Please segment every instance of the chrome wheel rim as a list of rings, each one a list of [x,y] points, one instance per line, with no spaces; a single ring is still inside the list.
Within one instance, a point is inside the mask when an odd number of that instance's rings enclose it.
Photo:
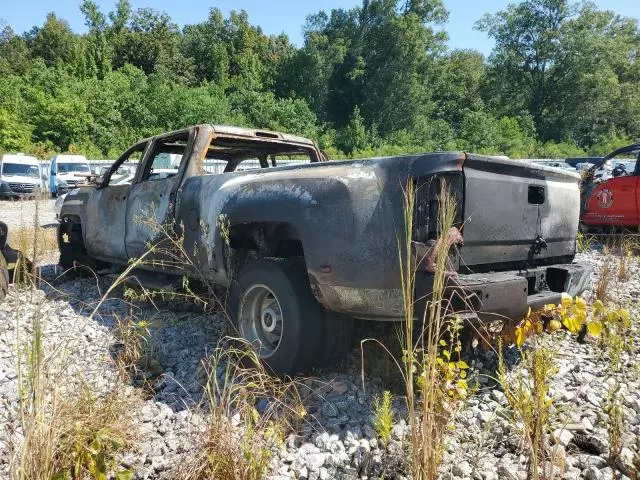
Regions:
[[[283,328],[283,316],[279,301],[271,289],[264,285],[254,285],[245,291],[240,302],[239,322],[240,332],[243,338],[256,348],[261,358],[268,358],[276,351],[281,340]]]

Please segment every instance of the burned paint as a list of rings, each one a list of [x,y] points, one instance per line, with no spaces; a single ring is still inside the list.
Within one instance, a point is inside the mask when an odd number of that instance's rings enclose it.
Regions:
[[[435,262],[428,249],[435,250],[440,189],[446,182],[456,199],[459,212],[455,227],[445,239],[453,248],[449,279],[461,288],[471,285],[471,289],[491,296],[490,308],[500,311],[519,312],[531,302],[556,296],[557,292],[527,292],[532,280],[516,272],[542,269],[549,275],[553,265],[570,263],[574,255],[579,196],[576,176],[512,161],[455,152],[444,152],[384,158],[327,162],[313,141],[280,133],[207,125],[201,125],[145,140],[137,145],[146,145],[133,185],[121,188],[107,185],[80,189],[76,199],[85,205],[63,203],[61,217],[81,225],[87,252],[94,258],[124,264],[143,253],[149,241],[154,241],[154,231],[135,221],[140,215],[160,224],[178,226],[186,254],[202,275],[224,286],[243,263],[260,257],[295,256],[304,260],[314,295],[324,307],[359,318],[398,319],[403,318],[398,243],[404,231],[404,193],[409,182],[427,186],[425,190],[417,190],[414,239],[426,255],[420,281],[428,293]],[[183,154],[183,161],[175,176],[154,182],[146,180],[156,147]],[[272,167],[272,158],[283,155],[309,158],[307,164]],[[226,161],[225,174],[208,174],[202,170],[205,158]],[[527,255],[532,244],[540,235],[549,245],[532,259]],[[258,159],[262,168],[250,171],[235,170],[246,159]],[[530,186],[544,190],[544,200],[532,203],[526,197]],[[577,270],[574,285],[580,286],[586,271]],[[500,290],[514,295],[499,295]],[[485,271],[484,277],[473,276]]]

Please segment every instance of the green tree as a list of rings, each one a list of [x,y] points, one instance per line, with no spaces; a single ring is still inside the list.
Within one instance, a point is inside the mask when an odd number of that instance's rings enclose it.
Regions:
[[[31,140],[31,131],[32,127],[15,114],[0,107],[0,152],[13,151],[24,151],[30,146]]]
[[[482,97],[482,90],[486,77],[485,57],[478,52],[471,50],[456,50],[438,60],[436,68],[437,75],[435,75],[432,97],[435,104],[434,109],[434,116],[447,122],[454,128],[459,128],[463,117],[469,112],[475,112],[485,110],[485,103]]]
[[[401,2],[394,0],[364,0],[362,6],[349,10],[335,9],[329,14],[321,12],[308,18],[305,30],[305,45],[302,52],[292,56],[290,70],[295,70],[294,79],[278,83],[282,91],[305,97],[324,121],[328,120],[338,127],[346,127],[357,105],[366,127],[375,129],[385,136],[402,129],[412,128],[419,118],[429,114],[432,107],[430,89],[435,60],[444,50],[445,35],[432,29],[432,25],[446,20],[446,12],[440,0]]]
[[[272,92],[259,92],[241,91],[233,93],[229,98],[231,105],[231,114],[233,118],[238,119],[246,126],[274,130],[280,130],[314,138],[318,133],[316,116],[302,99],[278,99]]]
[[[207,21],[199,24],[185,26],[182,41],[182,50],[184,55],[192,59],[194,65],[196,78],[200,81],[210,81],[224,89],[228,86],[229,76],[229,55],[225,41],[225,27],[223,14],[218,8],[211,8]]]
[[[10,75],[14,73],[21,75],[25,73],[28,68],[30,60],[30,52],[26,42],[22,37],[15,35],[10,26],[5,26],[0,33],[0,76]]]
[[[342,64],[346,56],[350,40],[347,34],[355,25],[352,14],[342,10],[332,10],[331,15],[331,25],[328,15],[324,12],[309,16],[304,29],[304,47],[300,49],[284,60],[283,65],[275,86],[276,92],[283,97],[299,97],[305,99],[314,111],[323,122],[329,119],[330,80],[333,76],[335,69]],[[354,101],[349,101],[350,108],[345,119],[352,112]],[[338,26],[343,23],[349,26]]]
[[[225,22],[225,27],[228,45],[229,71],[229,85],[234,90],[258,91],[264,89],[266,69],[263,58],[267,48],[267,38],[260,29],[249,24],[247,12],[243,11],[238,12],[232,11],[229,18]]]
[[[118,0],[116,5],[116,9],[108,14],[108,16],[111,22],[111,26],[110,30],[112,34],[117,34],[125,30],[128,23],[131,17],[132,11],[131,4],[129,0]]]
[[[75,71],[81,62],[79,59],[79,43],[77,38],[73,33],[69,25],[66,21],[57,18],[54,12],[47,13],[46,21],[42,27],[34,27],[27,36],[27,40],[29,44],[32,56],[41,58],[47,67],[58,66],[65,66]]]
[[[111,50],[108,43],[106,32],[107,25],[105,16],[93,0],[83,0],[80,9],[85,17],[85,23],[90,30],[86,38],[87,45],[86,52],[87,69],[88,68],[90,76],[96,76],[101,79],[111,70]]]
[[[498,153],[505,154],[512,158],[529,158],[534,154],[536,147],[536,142],[534,138],[527,133],[532,130],[523,125],[523,120],[511,117],[503,117],[498,122],[498,134],[497,141]]]
[[[119,68],[128,63],[141,69],[148,75],[154,73],[162,56],[168,56],[179,55],[179,31],[177,26],[167,14],[150,8],[142,8],[135,11],[127,24],[127,28],[122,28],[120,32],[112,38],[114,51],[113,56],[113,68]],[[125,12],[125,8],[121,7]]]
[[[463,118],[461,124],[459,133],[460,141],[460,145],[464,150],[482,153],[500,153],[498,145],[500,137],[500,127],[498,121],[490,115],[484,112],[468,112]]]
[[[629,88],[629,84],[637,85],[638,69],[635,59],[640,43],[637,21],[620,17],[611,12],[598,11],[592,4],[573,5],[566,0],[529,0],[508,7],[494,15],[486,15],[477,26],[496,40],[496,47],[490,57],[489,79],[485,97],[491,108],[500,116],[516,116],[523,111],[529,111],[541,140],[572,141],[584,146],[590,145],[603,135],[619,130],[622,123],[629,129],[629,122],[619,116],[619,104],[630,105],[637,101],[637,89]],[[635,80],[630,80],[629,74],[635,76]]]
[[[369,135],[363,121],[359,108],[356,106],[345,129],[341,131],[339,135],[336,139],[336,146],[342,151],[348,155],[350,155],[356,151],[370,147]]]

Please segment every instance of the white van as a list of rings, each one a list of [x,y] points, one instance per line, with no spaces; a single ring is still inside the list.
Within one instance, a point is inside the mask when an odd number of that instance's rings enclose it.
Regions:
[[[0,167],[0,198],[35,197],[44,187],[39,159],[22,154],[6,154],[2,156]]]
[[[87,183],[87,178],[92,174],[89,163],[84,155],[78,155],[61,154],[53,157],[49,163],[49,186],[52,196],[56,196],[65,193],[79,185],[83,185]]]

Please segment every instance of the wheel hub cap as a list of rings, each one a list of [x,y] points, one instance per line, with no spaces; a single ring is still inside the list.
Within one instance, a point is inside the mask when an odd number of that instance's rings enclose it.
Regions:
[[[267,358],[275,352],[281,340],[283,327],[283,316],[279,301],[271,289],[264,285],[253,285],[247,289],[241,299],[239,317],[239,326],[241,335],[257,349],[261,358]]]

